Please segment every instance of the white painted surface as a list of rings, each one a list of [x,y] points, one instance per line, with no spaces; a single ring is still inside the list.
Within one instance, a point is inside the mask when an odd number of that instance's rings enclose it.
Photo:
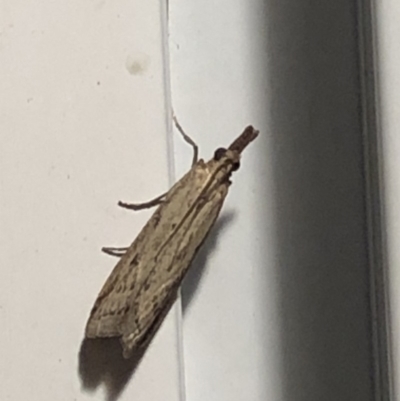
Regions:
[[[103,245],[125,246],[132,240],[151,212],[131,213],[116,207],[117,200],[142,201],[157,195],[169,187],[166,112],[161,8],[164,3],[157,0],[108,2],[5,0],[0,5],[0,133],[1,137],[0,174],[1,192],[0,207],[1,243],[0,262],[0,399],[14,401],[26,399],[45,400],[76,400],[105,398],[127,400],[178,400],[180,390],[177,347],[176,312],[172,312],[136,372],[132,373],[132,365],[121,361],[119,343],[110,352],[79,355],[86,320],[97,294],[115,263],[115,259],[106,256],[99,251]]]
[[[265,61],[265,22],[262,1],[204,1],[196,3],[177,0],[170,3],[169,24],[170,32],[171,85],[174,110],[185,130],[199,144],[201,157],[209,159],[217,147],[227,147],[249,123],[261,131],[260,137],[244,151],[240,170],[232,176],[233,184],[216,227],[200,252],[183,286],[184,329],[183,333],[186,399],[192,401],[236,401],[243,400],[280,399],[279,369],[276,357],[277,329],[274,300],[273,247],[274,242],[272,204],[268,204],[270,188],[268,142],[267,65]],[[179,137],[175,136],[177,167],[177,176],[182,175],[190,165],[191,150]]]
[[[216,228],[202,249],[183,287],[184,327],[183,331],[186,398],[191,401],[305,401],[314,400],[335,401],[372,400],[372,378],[368,265],[365,225],[365,186],[360,108],[359,45],[356,35],[356,3],[343,0],[333,2],[276,0],[247,0],[195,1],[173,0],[169,5],[171,85],[174,110],[184,128],[200,145],[201,155],[208,159],[218,146],[227,146],[249,123],[260,129],[260,138],[244,152],[241,168],[232,178],[233,184]],[[188,169],[191,155],[189,148],[175,135],[178,176]]]
[[[400,102],[400,78],[399,74],[400,68],[400,2],[393,0],[384,0],[377,2],[378,58],[378,69],[380,84],[380,95],[381,121],[383,140],[384,181],[385,185],[386,218],[388,249],[389,278],[390,288],[392,343],[393,351],[394,373],[395,393],[396,399],[400,399],[400,348],[398,339],[400,338],[400,223]]]

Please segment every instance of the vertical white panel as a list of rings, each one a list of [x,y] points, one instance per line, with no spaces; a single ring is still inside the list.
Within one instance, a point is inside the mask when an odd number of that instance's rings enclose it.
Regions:
[[[169,21],[170,31],[171,85],[174,110],[185,130],[199,144],[201,157],[209,159],[218,147],[227,147],[249,123],[261,131],[259,138],[244,151],[239,171],[232,176],[233,183],[219,219],[196,259],[182,289],[184,324],[183,336],[186,396],[189,401],[221,401],[280,399],[279,366],[276,358],[277,330],[276,306],[274,302],[275,288],[273,253],[267,244],[274,245],[272,205],[269,201],[270,179],[268,147],[269,137],[267,106],[267,69],[265,49],[265,9],[262,1],[206,1],[198,2],[172,1],[170,5]],[[177,175],[181,175],[190,166],[191,150],[181,139],[175,136]]]
[[[127,400],[178,400],[180,391],[175,310],[171,313],[137,370],[133,361],[122,361],[120,344],[108,341],[96,349],[81,346],[86,320],[96,296],[116,260],[101,254],[100,249],[104,245],[125,246],[131,242],[151,212],[132,213],[117,208],[117,200],[144,201],[165,191],[170,183],[168,159],[163,23],[164,2],[131,0],[113,1],[58,1],[4,0],[0,6],[0,191],[0,286],[0,383],[0,399],[14,401],[25,399],[50,400],[114,399]]]
[[[172,97],[174,110],[185,129],[198,143],[203,157],[210,158],[217,147],[228,145],[248,123],[260,129],[260,137],[244,151],[240,170],[232,176],[233,183],[219,221],[198,256],[183,287],[185,381],[188,401],[280,400],[285,401],[327,400],[337,401],[369,400],[373,397],[368,262],[365,204],[365,185],[361,115],[358,27],[356,3],[345,0],[327,1],[258,0],[194,1],[172,0],[170,4],[170,37]],[[178,173],[186,171],[190,163],[191,151],[179,138],[175,137]]]

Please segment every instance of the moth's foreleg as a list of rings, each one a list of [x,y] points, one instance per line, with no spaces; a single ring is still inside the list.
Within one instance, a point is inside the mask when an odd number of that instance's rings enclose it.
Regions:
[[[121,201],[118,202],[118,206],[135,211],[150,208],[159,205],[163,202],[165,197],[167,193],[165,193],[147,202],[140,203],[134,204],[130,203],[126,203]]]
[[[196,164],[198,160],[198,146],[190,136],[185,133],[182,127],[179,123],[175,115],[173,115],[173,120],[176,127],[185,140],[193,149],[193,153],[192,166]]]
[[[118,257],[122,257],[126,252],[129,248],[130,247],[103,247],[101,251],[109,255]]]

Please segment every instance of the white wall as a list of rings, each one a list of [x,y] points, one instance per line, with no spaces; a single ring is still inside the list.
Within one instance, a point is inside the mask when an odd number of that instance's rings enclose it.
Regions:
[[[116,261],[100,252],[101,246],[123,246],[130,243],[151,212],[131,213],[117,207],[117,200],[140,201],[149,199],[166,190],[170,184],[167,147],[166,90],[164,63],[163,3],[157,0],[108,2],[4,0],[0,7],[0,166],[1,197],[0,202],[1,235],[0,270],[0,400],[64,400],[103,399],[106,392],[111,400],[121,393],[120,400],[178,400],[180,390],[177,346],[176,315],[173,311],[136,372],[131,362],[122,362],[119,344],[104,344],[96,349],[85,348],[79,357],[86,320],[96,296]]]

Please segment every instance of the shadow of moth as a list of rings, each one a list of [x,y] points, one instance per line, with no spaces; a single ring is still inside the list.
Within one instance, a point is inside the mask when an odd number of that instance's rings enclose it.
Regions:
[[[186,141],[190,143],[194,149],[194,156],[192,168],[166,193],[148,202],[141,204],[130,204],[119,202],[120,206],[130,209],[137,210],[158,205],[159,206],[129,248],[102,248],[106,253],[121,257],[105,283],[91,311],[86,327],[85,338],[120,337],[124,357],[129,358],[134,351],[143,350],[150,342],[176,299],[180,285],[196,253],[214,224],[228,192],[231,174],[239,168],[241,153],[258,135],[258,131],[249,125],[242,133],[227,149],[218,148],[209,162],[197,158],[197,147],[175,120],[176,125]]]

